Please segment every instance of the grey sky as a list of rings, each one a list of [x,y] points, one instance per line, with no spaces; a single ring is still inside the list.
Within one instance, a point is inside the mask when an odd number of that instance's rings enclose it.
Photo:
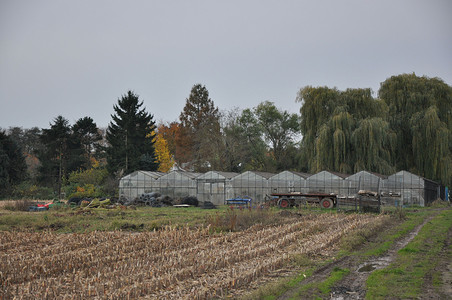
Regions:
[[[274,101],[279,108],[299,113],[300,104],[295,102],[298,90],[306,85],[345,88],[372,88],[376,93],[381,82],[393,75],[408,73],[442,78],[447,84],[452,85],[452,1],[445,0],[369,1],[364,0],[346,1],[245,1],[124,1],[0,0],[0,128],[15,126],[48,128],[55,116],[62,115],[73,124],[79,118],[90,115],[101,128],[107,126],[118,98],[130,89],[136,92],[157,121],[173,121],[177,119],[194,84],[199,83],[206,85],[212,99],[221,111],[235,107],[250,108],[266,100]]]

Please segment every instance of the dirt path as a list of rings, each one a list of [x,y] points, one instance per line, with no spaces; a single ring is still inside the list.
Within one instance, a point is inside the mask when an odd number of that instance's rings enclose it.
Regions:
[[[339,300],[346,299],[364,299],[366,294],[365,283],[368,277],[373,271],[387,267],[390,264],[396,259],[397,252],[404,247],[411,241],[412,241],[426,223],[433,219],[438,214],[434,214],[424,220],[422,224],[419,225],[409,233],[395,243],[384,256],[371,259],[363,263],[359,263],[356,257],[345,257],[329,264],[316,271],[312,276],[302,282],[302,286],[314,282],[324,281],[331,273],[337,267],[344,269],[346,268],[350,270],[349,274],[332,288],[331,299]],[[281,300],[295,298],[298,289],[296,288],[287,292],[277,299]]]

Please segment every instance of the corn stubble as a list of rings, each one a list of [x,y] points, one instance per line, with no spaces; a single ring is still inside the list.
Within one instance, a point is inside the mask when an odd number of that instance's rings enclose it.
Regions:
[[[244,231],[226,234],[210,234],[209,228],[191,229],[179,229],[168,227],[162,230],[142,233],[114,232],[96,232],[84,234],[26,233],[0,232],[0,299],[20,298],[25,299],[106,299],[148,298],[153,299],[202,299],[218,297],[245,286],[279,268],[283,267],[290,257],[295,254],[317,255],[334,248],[342,236],[353,229],[361,227],[384,216],[366,215],[340,215],[323,214],[304,217],[295,222],[278,226],[254,226]]]

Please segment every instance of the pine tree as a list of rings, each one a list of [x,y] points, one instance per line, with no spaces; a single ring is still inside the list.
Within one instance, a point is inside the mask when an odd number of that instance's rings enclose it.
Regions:
[[[39,150],[38,155],[41,165],[39,169],[40,177],[40,181],[44,184],[53,186],[55,190],[60,195],[63,179],[66,178],[69,173],[79,168],[78,159],[78,153],[76,153],[80,148],[74,146],[74,142],[71,138],[71,128],[68,120],[61,116],[57,116],[54,120],[49,129],[43,129],[40,137],[43,147]]]
[[[83,159],[85,168],[88,169],[91,167],[91,160],[94,156],[96,150],[99,150],[99,142],[102,138],[101,134],[100,134],[96,124],[91,117],[85,117],[80,119],[72,126],[72,130],[74,138],[81,146],[82,151],[81,156]]]
[[[139,102],[139,97],[131,91],[129,91],[118,100],[118,104],[114,106],[115,114],[111,115],[112,119],[107,130],[106,138],[109,145],[106,150],[107,156],[107,167],[110,173],[125,172],[126,174],[140,169],[143,170],[154,171],[158,169],[158,164],[155,153],[155,134],[153,133],[155,129],[155,123],[152,115],[146,112],[143,107],[143,102]]]

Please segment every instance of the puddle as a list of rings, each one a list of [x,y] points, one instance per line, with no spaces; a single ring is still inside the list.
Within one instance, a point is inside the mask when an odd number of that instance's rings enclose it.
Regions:
[[[358,272],[370,272],[376,269],[376,266],[373,264],[367,264],[363,266],[358,269]]]

